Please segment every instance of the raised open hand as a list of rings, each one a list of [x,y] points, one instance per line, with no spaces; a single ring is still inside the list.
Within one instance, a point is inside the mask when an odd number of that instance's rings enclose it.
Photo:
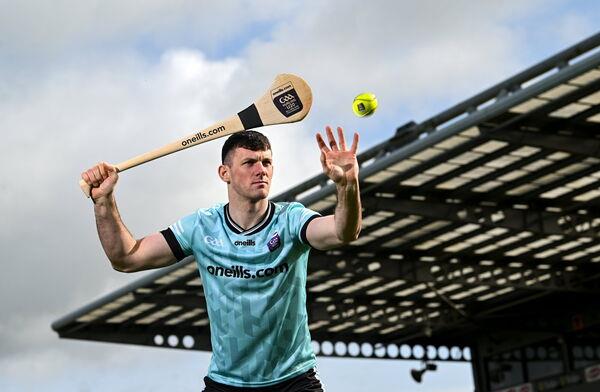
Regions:
[[[328,138],[328,147],[320,133],[316,134],[318,146],[321,151],[321,156],[320,158],[324,174],[328,176],[337,185],[344,186],[349,183],[358,181],[358,176],[359,168],[356,156],[358,146],[359,136],[355,131],[352,145],[349,150],[347,149],[342,127],[337,127],[338,139],[337,143],[330,126],[326,126],[325,130]]]

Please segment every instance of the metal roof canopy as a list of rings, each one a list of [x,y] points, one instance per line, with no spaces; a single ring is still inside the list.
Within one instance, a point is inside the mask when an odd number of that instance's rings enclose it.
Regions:
[[[577,345],[598,341],[600,314],[590,294],[600,294],[600,165],[600,33],[419,124],[409,123],[399,128],[393,137],[359,155],[364,216],[361,237],[349,246],[326,252],[311,251],[307,284],[309,323],[317,354],[335,356],[461,361],[471,361],[481,379],[475,378],[477,390],[497,389],[510,381],[535,379],[539,372],[529,371],[494,382],[496,358],[557,336],[569,342],[570,361],[563,373],[600,360],[600,349],[578,359]],[[52,326],[60,337],[210,351],[210,333],[202,285],[193,259],[189,259],[149,275],[56,321]],[[297,201],[324,214],[332,213],[335,203],[334,186],[321,174],[273,198],[279,201]]]

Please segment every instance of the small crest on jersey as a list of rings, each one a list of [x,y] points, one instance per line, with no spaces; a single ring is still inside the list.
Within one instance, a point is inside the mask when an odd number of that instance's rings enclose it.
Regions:
[[[267,244],[269,251],[273,252],[274,251],[281,245],[281,242],[279,234],[276,231],[275,233],[272,237],[268,242]]]
[[[216,247],[222,247],[223,245],[223,240],[219,238],[216,238],[208,235],[204,237],[204,242],[209,245]]]

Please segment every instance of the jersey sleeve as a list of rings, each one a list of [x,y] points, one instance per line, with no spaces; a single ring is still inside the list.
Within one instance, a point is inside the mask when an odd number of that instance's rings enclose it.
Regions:
[[[309,223],[314,219],[320,216],[320,214],[303,206],[301,203],[293,202],[288,205],[288,219],[291,231],[302,244],[310,245],[307,239],[306,234],[307,228]]]
[[[192,247],[193,233],[196,227],[199,223],[199,216],[196,212],[180,219],[161,232],[168,244],[177,260],[181,260],[193,254]]]

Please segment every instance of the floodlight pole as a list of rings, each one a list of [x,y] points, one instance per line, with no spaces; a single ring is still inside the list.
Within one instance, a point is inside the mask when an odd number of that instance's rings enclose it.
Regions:
[[[476,343],[470,347],[472,372],[473,376],[474,392],[488,392],[489,384],[488,370],[485,364],[484,357],[482,350],[482,345],[481,338],[479,335],[475,340]]]

